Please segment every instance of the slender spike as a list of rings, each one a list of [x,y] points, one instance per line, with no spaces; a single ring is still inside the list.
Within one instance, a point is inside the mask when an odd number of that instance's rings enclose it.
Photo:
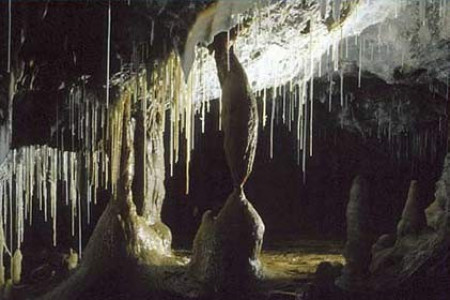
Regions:
[[[10,73],[11,71],[11,66],[12,46],[12,0],[8,0],[8,39],[7,66],[7,73]]]
[[[272,99],[271,119],[270,126],[270,159],[273,159],[274,147],[274,140],[273,142],[274,136],[274,128],[275,112],[276,96],[273,96]]]
[[[108,4],[108,18],[107,22],[108,22],[107,28],[108,26],[107,35],[107,59],[106,84],[106,107],[110,106],[109,105],[110,81],[110,60],[111,40],[111,1],[109,1]]]
[[[230,32],[228,29],[227,34],[227,69],[229,73],[230,70],[230,57],[229,50],[230,36]]]
[[[363,44],[364,44],[362,40],[360,38],[359,45],[359,62],[358,79],[358,88],[361,88],[361,79],[363,64]]]
[[[263,128],[265,128],[267,119],[267,106],[267,89],[264,89],[263,92],[263,116],[262,118]]]

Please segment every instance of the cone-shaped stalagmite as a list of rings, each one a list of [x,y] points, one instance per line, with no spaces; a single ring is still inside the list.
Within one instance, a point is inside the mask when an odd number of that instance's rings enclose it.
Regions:
[[[245,72],[234,53],[232,46],[228,51],[229,43],[228,33],[221,33],[216,37],[212,46],[214,51],[218,74],[222,90],[223,109],[222,114],[224,137],[224,148],[234,185],[234,190],[219,213],[217,217],[213,217],[210,212],[206,212],[194,242],[193,256],[190,267],[191,274],[195,276],[213,291],[231,291],[249,286],[249,281],[261,275],[261,268],[258,258],[261,248],[264,229],[264,225],[259,215],[245,196],[243,187],[251,171],[256,149],[258,124],[257,109],[257,103],[250,90]]]
[[[347,290],[358,291],[365,288],[365,280],[368,273],[369,267],[371,260],[371,248],[374,241],[373,228],[373,223],[369,199],[369,189],[367,179],[358,175],[354,180],[351,189],[346,213],[347,223],[347,241],[345,245],[344,254],[346,263],[341,275],[335,283],[340,287]]]
[[[414,179],[410,184],[407,200],[404,208],[402,213],[402,217],[397,227],[397,236],[401,237],[408,234],[418,234],[426,225],[426,221],[425,214],[421,206],[419,195],[418,182]]]

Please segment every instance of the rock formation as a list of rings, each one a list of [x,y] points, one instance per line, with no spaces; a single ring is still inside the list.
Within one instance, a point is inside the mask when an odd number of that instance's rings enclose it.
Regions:
[[[162,106],[154,105],[151,112],[145,111],[144,117],[150,125],[145,133],[148,143],[137,144],[147,149],[139,151],[147,154],[136,158],[135,151],[135,142],[136,122],[131,113],[131,96],[130,91],[125,89],[111,114],[111,125],[114,133],[112,144],[112,180],[115,185],[116,193],[101,216],[86,248],[83,257],[79,266],[69,278],[55,289],[41,299],[76,299],[104,277],[113,274],[118,274],[118,270],[126,270],[128,279],[145,276],[141,266],[148,265],[157,265],[171,258],[171,233],[167,226],[161,222],[160,213],[165,190],[162,183],[164,179],[162,131]],[[136,163],[152,170],[147,179],[147,183],[143,185],[146,189],[145,198],[138,198],[139,194],[133,188]],[[153,286],[160,284],[154,281]]]
[[[213,46],[217,69],[222,91],[223,110],[222,115],[224,134],[224,148],[234,185],[234,190],[217,216],[213,216],[210,211],[205,213],[200,227],[194,242],[193,255],[190,267],[190,272],[207,286],[213,292],[236,291],[251,287],[251,281],[262,275],[262,270],[258,257],[261,250],[264,229],[264,225],[260,217],[250,202],[246,199],[243,188],[246,181],[251,172],[256,149],[258,121],[256,101],[252,95],[245,72],[234,53],[233,47],[228,44],[227,33],[221,33],[215,37]]]
[[[401,219],[398,224],[397,229],[397,236],[402,237],[408,234],[419,234],[422,229],[426,226],[426,221],[424,212],[421,205],[418,188],[418,183],[416,180],[412,180],[410,185],[407,198],[402,215]]]
[[[369,268],[371,260],[371,248],[374,241],[373,230],[374,227],[372,217],[369,199],[369,184],[367,179],[358,175],[354,180],[351,189],[346,213],[347,221],[347,240],[345,245],[344,254],[346,263],[342,272],[341,276],[337,279],[336,284],[341,288],[346,290],[355,291],[365,290],[367,287],[366,281],[369,274]]]

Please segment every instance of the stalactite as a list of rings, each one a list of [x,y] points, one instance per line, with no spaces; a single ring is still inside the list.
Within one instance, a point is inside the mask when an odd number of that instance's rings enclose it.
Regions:
[[[175,117],[175,110],[172,102],[171,106],[172,104],[170,111],[170,128],[169,147],[169,157],[170,173],[170,177],[173,177],[174,167],[174,137]]]
[[[153,46],[154,38],[155,23],[153,19],[152,20],[151,34],[150,39],[150,46]]]
[[[426,18],[426,6],[428,1],[422,0],[423,1],[419,1],[419,14],[420,24],[421,26],[425,26]]]
[[[273,159],[274,153],[274,130],[275,112],[276,98],[277,97],[273,96],[271,101],[272,103],[271,115],[270,130],[270,159]]]
[[[227,49],[226,48],[227,54],[227,69],[229,73],[230,71],[230,60],[229,45]],[[230,32],[228,29],[227,34],[227,45],[231,44],[230,43]]]
[[[219,118],[218,116],[219,122],[219,131],[222,131],[222,105],[223,107],[222,100],[222,96],[220,96],[219,99]]]
[[[52,157],[51,170],[49,178],[50,188],[50,202],[52,223],[53,239],[53,246],[56,246],[57,240],[56,242],[57,232],[57,175],[56,173],[57,169],[56,162],[57,164],[56,159],[58,157],[56,151],[53,152],[51,156]]]
[[[448,103],[449,99],[449,91],[450,93],[449,85],[450,81],[449,80],[449,74],[447,74],[446,77],[446,99]]]
[[[301,155],[300,153],[301,153],[303,147],[302,142],[302,125],[303,105],[301,101],[300,92],[300,84],[297,84],[296,94],[297,104],[297,111],[298,109],[297,116],[297,125],[296,123],[297,129],[297,165],[300,165],[301,161],[300,159]]]
[[[309,146],[309,156],[313,156],[313,136],[314,104],[314,62],[312,54],[312,34],[313,30],[311,24],[310,35],[310,43],[309,47],[310,49],[310,84],[309,88],[310,94],[310,126],[309,131],[310,129]],[[312,21],[311,19],[311,23],[312,25]]]
[[[110,58],[111,52],[111,2],[110,0],[108,3],[107,29],[107,49],[106,58],[107,60],[106,65],[107,63],[106,70],[106,104],[107,108],[109,106],[110,88],[110,62],[111,56]]]
[[[8,40],[7,59],[7,73],[10,73],[11,71],[11,66],[12,46],[12,0],[8,0]]]
[[[361,79],[363,64],[363,44],[364,44],[362,40],[360,38],[359,41],[359,58],[358,75],[358,88],[361,88]]]
[[[185,174],[186,178],[186,184],[185,191],[186,195],[189,194],[189,185],[190,181],[189,177],[190,173],[189,171],[191,154],[191,132],[190,128],[191,124],[191,116],[192,112],[191,109],[191,105],[187,105],[186,108],[186,127],[185,131],[186,151],[186,166],[185,170],[186,170]]]
[[[328,78],[329,76],[329,83],[328,100],[328,111],[331,112],[332,110],[332,103],[333,83],[332,76],[329,72]]]

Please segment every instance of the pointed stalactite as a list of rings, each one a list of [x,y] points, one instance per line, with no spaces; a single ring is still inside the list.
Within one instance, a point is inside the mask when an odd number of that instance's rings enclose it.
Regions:
[[[106,107],[110,106],[109,105],[110,97],[110,74],[111,44],[111,1],[108,2],[107,23],[107,43],[106,60],[107,58],[106,67]]]
[[[274,155],[274,129],[275,115],[275,111],[276,99],[273,95],[272,97],[271,102],[271,111],[270,130],[270,159],[273,159]]]
[[[359,57],[358,62],[359,60],[358,73],[358,88],[361,88],[361,86],[362,80],[361,82],[362,77],[363,59],[363,50],[364,44],[362,39],[360,37],[359,40]]]
[[[7,57],[7,73],[10,73],[11,71],[12,50],[12,0],[8,0],[8,34]]]

